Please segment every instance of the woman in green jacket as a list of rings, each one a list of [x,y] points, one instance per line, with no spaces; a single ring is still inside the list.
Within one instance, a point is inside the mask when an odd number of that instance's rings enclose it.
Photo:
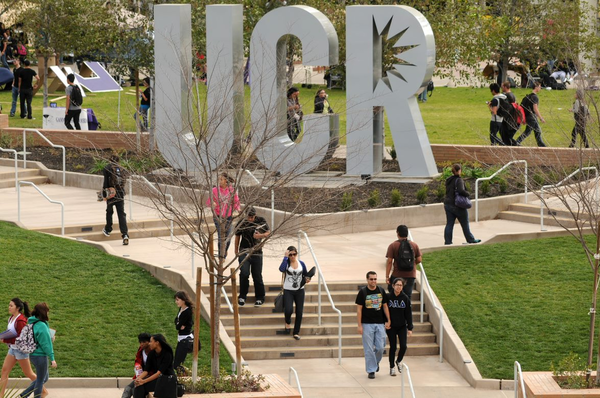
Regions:
[[[37,379],[30,384],[28,388],[23,391],[19,396],[23,398],[27,397],[34,391],[34,398],[43,397],[43,386],[47,381],[49,376],[48,371],[48,360],[50,360],[53,368],[58,367],[54,357],[52,340],[48,323],[49,306],[44,302],[35,305],[32,315],[28,320],[28,324],[32,325],[35,339],[37,346],[36,350],[30,354],[30,361],[34,366],[36,371]]]

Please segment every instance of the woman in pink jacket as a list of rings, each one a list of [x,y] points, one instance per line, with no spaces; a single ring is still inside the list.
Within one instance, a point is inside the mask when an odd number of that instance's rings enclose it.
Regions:
[[[240,203],[237,193],[231,184],[232,180],[227,173],[222,173],[219,177],[219,182],[218,186],[214,187],[211,194],[207,200],[206,205],[211,207],[213,214],[214,223],[217,230],[218,238],[218,247],[219,257],[225,258],[230,244],[231,227],[234,210],[240,211]],[[221,234],[223,230],[225,237],[222,241]],[[224,245],[224,251],[222,248]]]

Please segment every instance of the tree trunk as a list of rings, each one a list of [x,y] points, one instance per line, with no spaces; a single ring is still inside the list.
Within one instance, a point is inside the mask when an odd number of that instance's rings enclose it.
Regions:
[[[598,286],[599,266],[599,260],[597,257],[594,264],[594,275],[593,298],[592,307],[590,312],[592,313],[591,319],[590,330],[590,343],[589,347],[588,362],[591,366],[591,358],[593,350],[593,344],[594,328],[595,320],[596,302]],[[596,257],[600,256],[600,222],[598,222],[596,233],[597,240],[596,253]],[[599,354],[599,358],[597,366],[597,374],[595,382],[596,386],[600,386],[600,377],[597,375],[600,375],[600,351]],[[599,338],[599,348],[600,346],[600,336]]]
[[[218,270],[217,275],[215,278],[215,282],[214,307],[215,309],[212,320],[214,329],[213,345],[214,349],[213,353],[213,357],[211,361],[211,371],[212,375],[215,379],[219,379],[219,372],[220,364],[219,360],[220,346],[220,320],[221,298],[221,286],[223,286],[223,275],[222,277],[223,263],[224,259],[219,257],[218,260]]]

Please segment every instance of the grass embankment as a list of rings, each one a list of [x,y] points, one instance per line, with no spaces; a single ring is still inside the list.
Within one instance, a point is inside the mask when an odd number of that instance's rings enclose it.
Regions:
[[[544,239],[510,243],[472,246],[430,253],[424,256],[424,265],[432,287],[441,301],[454,327],[468,349],[483,377],[512,379],[514,361],[519,360],[524,371],[549,370],[552,361],[555,365],[572,351],[586,359],[589,331],[589,310],[592,296],[593,274],[580,245],[572,237]],[[595,240],[590,238],[589,244],[595,248]]]
[[[174,292],[155,279],[146,271],[124,260],[111,256],[84,244],[39,233],[24,230],[0,221],[0,244],[2,251],[0,258],[0,279],[4,282],[0,294],[0,308],[7,308],[11,299],[16,296],[29,302],[32,309],[36,302],[46,301],[50,308],[50,326],[58,331],[54,347],[58,368],[50,370],[51,377],[87,377],[132,376],[134,360],[138,345],[137,336],[140,332],[163,333],[175,349],[177,339],[173,321],[177,312],[173,297]],[[200,339],[203,349],[198,357],[200,367],[210,364],[210,330],[206,322],[202,321]],[[221,365],[226,369],[231,369],[231,359],[223,348],[221,354]],[[12,372],[12,377],[23,377],[18,365]],[[8,348],[1,343],[0,356],[4,358]],[[187,356],[186,366],[191,367],[191,355]]]
[[[486,103],[492,97],[488,88],[455,88],[437,87],[427,103],[419,103],[422,115],[431,143],[445,144],[489,145],[489,126],[490,116]],[[568,146],[571,130],[574,123],[572,114],[568,111],[573,103],[574,90],[552,91],[541,90],[540,95],[540,112],[548,122],[542,125],[544,138],[550,146],[564,147]],[[135,87],[127,87],[121,94],[120,123],[117,127],[119,96],[117,92],[91,93],[84,99],[84,107],[93,109],[104,130],[113,131],[135,131],[135,122],[132,116],[135,111]],[[33,100],[33,113],[36,120],[22,120],[18,117],[20,108],[17,106],[17,117],[10,119],[10,127],[19,127],[42,128],[42,106],[43,98],[40,92]],[[346,92],[338,89],[328,90],[331,105],[336,112],[340,114],[340,133],[344,136],[346,125]],[[304,113],[309,114],[313,112],[314,96],[318,89],[324,87],[314,85],[310,90],[299,86],[301,92],[300,97]],[[11,91],[1,91],[0,100],[5,114],[9,112],[11,104]],[[513,89],[518,101],[532,90],[528,89]],[[386,145],[391,147],[393,140],[386,122]],[[247,112],[250,108],[250,89],[246,86],[245,99]],[[523,143],[527,146],[536,146],[533,135]],[[200,96],[204,98],[206,85],[200,84]],[[61,107],[65,105],[65,98],[55,102]],[[64,92],[57,92],[51,99],[64,95]],[[594,122],[590,122],[590,131]],[[346,143],[343,136],[341,142]]]

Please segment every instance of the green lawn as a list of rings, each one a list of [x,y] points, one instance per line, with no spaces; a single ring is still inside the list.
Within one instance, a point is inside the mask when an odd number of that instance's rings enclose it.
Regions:
[[[54,347],[58,368],[50,371],[52,377],[93,377],[132,376],[135,354],[138,346],[137,335],[142,332],[163,333],[175,349],[176,341],[176,332],[173,321],[177,312],[173,297],[174,292],[155,279],[146,271],[124,260],[111,256],[84,244],[22,229],[0,221],[0,245],[2,252],[0,259],[0,279],[4,281],[0,294],[0,305],[7,309],[9,301],[16,296],[29,302],[32,309],[36,302],[46,301],[50,308],[50,326],[58,331]],[[203,349],[200,354],[200,366],[210,364],[210,329],[204,320],[201,325],[200,339]],[[231,359],[223,348],[221,354],[221,365],[226,369],[231,369]],[[12,374],[13,378],[23,376],[17,365]],[[7,349],[5,344],[1,344],[0,355],[4,359]],[[191,355],[187,356],[186,366],[191,366]]]
[[[485,101],[492,99],[488,88],[455,88],[437,87],[426,104],[419,103],[431,144],[460,144],[489,145],[489,112]],[[541,90],[540,95],[540,110],[547,122],[542,127],[545,140],[552,146],[566,147],[570,139],[570,133],[574,123],[572,115],[568,110],[573,105],[574,90],[556,91]],[[135,131],[135,123],[132,116],[135,110],[135,88],[130,87],[123,90],[121,97],[120,129],[117,125],[118,99],[119,95],[115,92],[90,94],[84,99],[84,107],[92,107],[104,130],[114,130]],[[331,105],[336,112],[340,114],[340,133],[345,135],[346,121],[345,91],[334,89],[328,91]],[[11,127],[26,127],[41,128],[42,124],[41,110],[42,106],[42,97],[40,93],[34,98],[33,105],[35,121],[21,120],[18,116],[10,120]],[[299,87],[301,92],[300,97],[305,115],[312,113],[315,93],[323,86],[314,86],[310,89]],[[0,94],[0,101],[6,114],[10,111],[11,93],[3,90]],[[519,101],[532,90],[513,89]],[[392,146],[392,139],[386,123],[386,145]],[[246,87],[246,108],[250,109],[250,100],[249,87]],[[533,134],[524,144],[528,146],[536,146]],[[200,96],[204,94],[205,86],[200,84]],[[57,101],[58,106],[64,106],[65,99]],[[64,93],[58,93],[51,98],[58,97]]]
[[[524,371],[549,370],[551,362],[557,363],[572,351],[586,359],[589,330],[589,311],[592,294],[593,274],[586,260],[581,246],[571,237],[498,244],[471,246],[425,254],[423,263],[432,287],[442,303],[454,327],[470,353],[484,378],[512,379],[514,361],[519,360]],[[589,238],[591,247],[595,247],[595,239]]]

